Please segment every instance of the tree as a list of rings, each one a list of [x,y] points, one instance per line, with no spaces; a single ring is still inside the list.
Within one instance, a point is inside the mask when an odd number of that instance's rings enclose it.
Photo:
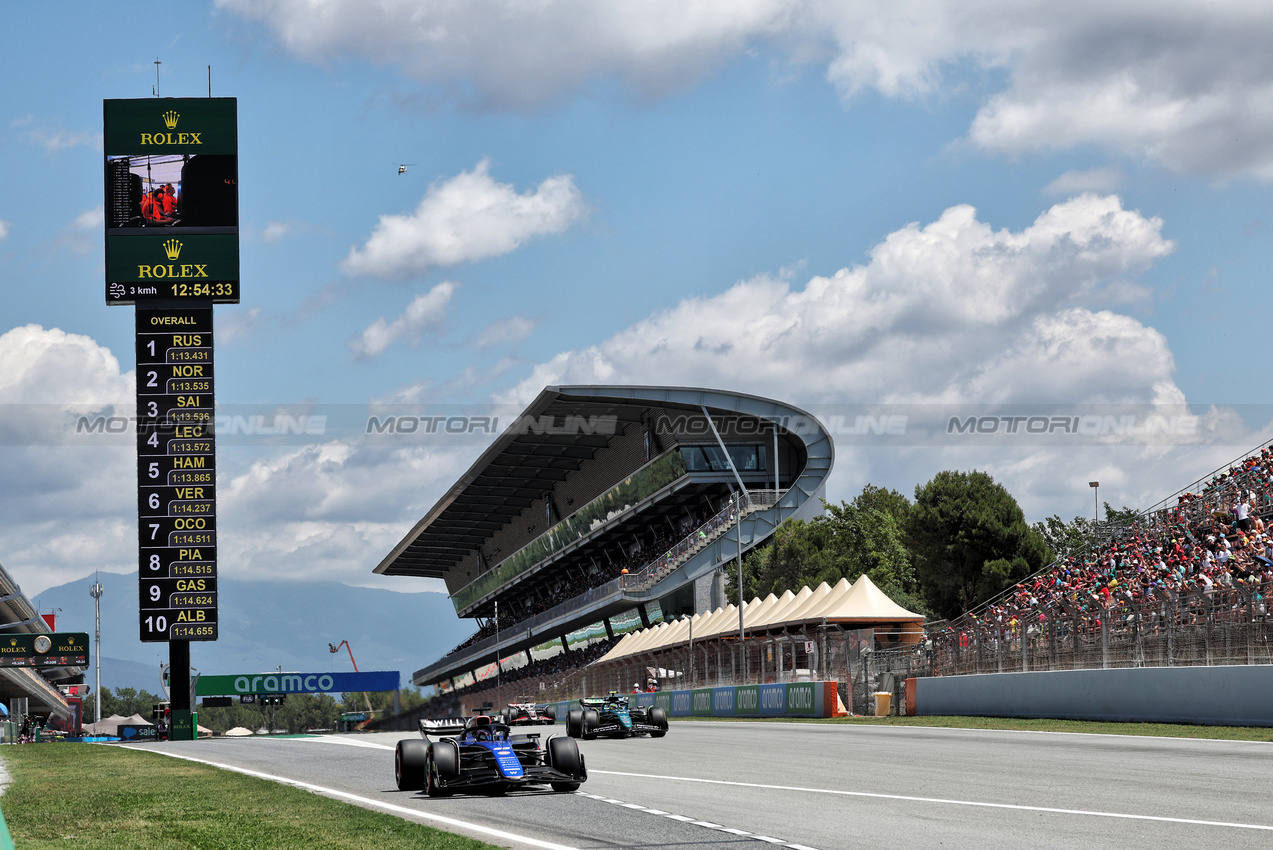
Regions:
[[[1033,524],[1034,530],[1041,535],[1057,557],[1062,558],[1086,552],[1098,545],[1102,534],[1127,525],[1139,517],[1139,511],[1125,506],[1117,510],[1105,501],[1105,522],[1100,524],[1079,515],[1069,522],[1062,521],[1058,514]]]
[[[1002,590],[1045,566],[1054,557],[1042,534],[1026,525],[1023,513],[1014,498],[988,474],[980,472],[941,471],[929,483],[916,487],[916,499],[908,518],[907,531],[922,595],[938,615],[952,618],[996,596]]]
[[[911,561],[894,515],[906,512],[910,505],[900,494],[868,486],[853,503],[824,504],[827,513],[810,521],[788,520],[778,527],[770,544],[749,553],[743,564],[743,595],[747,599],[798,590],[804,586],[814,587],[824,582],[834,584],[843,578],[852,581],[865,573],[887,594],[900,604],[915,610],[916,600],[912,594],[916,587]],[[736,575],[727,570],[726,590],[729,601],[737,605],[738,596]]]
[[[874,509],[891,516],[899,530],[906,528],[912,505],[905,495],[900,492],[867,484],[862,491],[853,501],[853,506],[861,510],[868,509]]]
[[[138,691],[132,688],[116,688],[113,693],[109,687],[104,687],[100,692],[102,716],[106,717],[116,715],[127,717],[138,714],[147,719],[151,717],[153,704],[165,701],[163,697],[151,693],[145,690]]]

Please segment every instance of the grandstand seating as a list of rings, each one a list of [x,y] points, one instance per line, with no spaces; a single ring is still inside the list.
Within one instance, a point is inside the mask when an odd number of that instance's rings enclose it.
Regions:
[[[1273,517],[1273,447],[1267,445],[1161,502],[1086,551],[1070,555],[1010,589],[999,598],[930,632],[932,650],[943,673],[966,672],[955,660],[978,649],[1011,651],[1062,630],[1062,637],[1118,633],[1157,634],[1212,622],[1268,624],[1267,597],[1273,589],[1273,528],[1265,522]]]

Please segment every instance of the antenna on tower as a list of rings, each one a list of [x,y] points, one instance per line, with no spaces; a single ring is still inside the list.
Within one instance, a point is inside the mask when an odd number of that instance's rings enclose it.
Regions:
[[[157,58],[154,62],[156,69],[156,83],[153,92],[156,97],[159,97],[160,85],[160,69],[161,61]]]

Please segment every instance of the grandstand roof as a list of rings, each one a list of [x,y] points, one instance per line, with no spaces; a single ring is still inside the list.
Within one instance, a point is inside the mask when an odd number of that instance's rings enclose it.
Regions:
[[[568,416],[590,418],[613,417],[620,432],[628,423],[639,422],[648,404],[572,393],[576,388],[545,388],[518,419],[476,461],[373,571],[380,574],[442,577],[445,572],[550,489],[607,445],[613,434],[547,430],[528,427],[524,417],[552,416],[559,421]]]
[[[373,570],[377,574],[441,578],[466,555],[480,548],[483,543],[597,453],[629,424],[641,422],[653,407],[698,412],[700,406],[761,416],[792,413],[794,409],[760,397],[701,388],[630,386],[567,386],[545,388]],[[580,417],[577,422],[601,422],[612,416],[613,429],[538,428],[541,416],[563,424],[567,417]]]

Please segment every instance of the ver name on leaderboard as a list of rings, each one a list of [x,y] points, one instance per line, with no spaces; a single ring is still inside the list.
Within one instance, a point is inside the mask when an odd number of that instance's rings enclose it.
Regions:
[[[216,497],[213,364],[213,309],[208,306],[164,309],[136,307],[138,462],[140,638],[144,642],[217,640]]]

